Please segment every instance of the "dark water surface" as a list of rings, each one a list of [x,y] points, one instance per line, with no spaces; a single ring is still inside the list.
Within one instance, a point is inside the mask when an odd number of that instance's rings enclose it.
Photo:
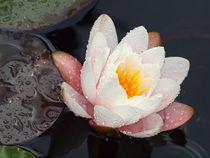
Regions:
[[[210,72],[210,1],[206,0],[187,0],[183,1],[179,0],[174,1],[164,0],[134,0],[130,1],[122,0],[100,0],[93,9],[86,14],[79,22],[63,29],[49,32],[45,35],[43,31],[36,31],[36,33],[48,39],[56,49],[68,52],[79,59],[82,63],[84,60],[86,47],[90,30],[94,22],[100,14],[105,13],[111,16],[116,26],[118,35],[120,39],[131,29],[140,25],[145,26],[148,31],[157,31],[161,33],[167,56],[180,56],[189,59],[191,63],[191,68],[188,76],[182,85],[182,90],[176,101],[191,105],[195,111],[193,118],[185,125],[172,131],[163,133],[148,139],[136,139],[123,136],[121,140],[106,139],[94,133],[89,126],[87,120],[76,117],[66,109],[53,126],[46,132],[39,137],[31,141],[18,145],[31,151],[38,157],[57,158],[99,158],[103,157],[112,158],[141,158],[206,158],[210,157],[210,105],[209,107]]]

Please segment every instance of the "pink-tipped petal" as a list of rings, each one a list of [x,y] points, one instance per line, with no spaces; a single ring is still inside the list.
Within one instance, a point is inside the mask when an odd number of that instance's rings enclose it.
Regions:
[[[148,49],[159,46],[163,45],[162,44],[162,40],[160,34],[161,33],[155,32],[150,32],[148,33],[149,37],[149,42]]]
[[[97,122],[95,123],[101,126],[105,126],[109,127],[116,128],[120,127],[124,125],[124,122],[122,118],[117,114],[102,106],[100,106],[96,105],[95,107],[94,105],[94,122]]]
[[[178,127],[186,123],[192,116],[194,112],[193,108],[185,104],[180,103],[176,102],[172,102],[168,107],[161,111],[159,113],[162,118],[164,122],[164,127],[163,125],[162,131],[167,131]]]
[[[127,135],[130,134],[134,134],[142,131],[143,129],[143,123],[141,118],[139,121],[133,124],[127,125],[119,128],[119,131]]]
[[[165,52],[164,47],[154,47],[156,48],[152,48],[145,51],[141,54],[142,59],[142,63],[145,64],[145,63],[156,64],[160,65],[160,67],[162,67],[164,62],[165,56]]]
[[[124,121],[124,125],[127,125],[132,124],[138,121],[139,121],[139,120],[141,117],[141,110],[139,108],[131,106],[125,105],[123,106],[118,106],[110,110],[115,113],[116,113],[121,116],[121,119],[122,117]]]
[[[75,58],[72,56],[70,54],[59,51],[57,51],[52,54],[52,55],[54,62],[61,75],[65,82],[66,82],[72,86],[75,90],[81,94],[82,94],[81,83],[80,75],[80,71],[82,67],[81,63]]]
[[[180,91],[180,85],[175,81],[171,79],[160,79],[157,85],[152,94],[152,95],[161,94],[163,95],[163,97],[162,101],[160,105],[156,110],[156,112],[157,112],[164,109],[165,108],[171,103],[173,102],[178,95]]]
[[[77,116],[83,117],[86,118],[91,118],[92,115],[93,117],[93,105],[92,105],[86,100],[84,96],[81,95],[76,91],[68,84],[64,82],[63,81],[62,87],[61,85],[63,100],[64,98],[64,102],[73,113]]]
[[[154,113],[140,120],[136,123],[131,125],[121,127],[119,131],[129,136],[138,137],[136,138],[141,138],[150,137],[156,135],[161,132],[161,130],[163,126],[163,121],[159,114]]]
[[[90,34],[88,48],[90,43],[91,44],[94,37],[97,32],[101,32],[104,36],[107,42],[108,46],[111,50],[112,52],[113,50],[116,46],[117,46],[118,42],[116,31],[114,24],[112,20],[108,15],[104,14],[102,14],[95,22],[93,26]]]
[[[165,64],[164,64],[162,69],[161,72],[161,78],[170,78],[176,81],[180,84],[181,84],[187,75],[189,70],[190,64],[190,63],[187,59],[180,57],[168,57],[166,58],[165,59]]]
[[[148,33],[146,29],[142,26],[138,27],[132,30],[124,37],[120,43],[120,45],[124,43],[126,43],[130,45],[135,53],[140,53],[148,48],[148,42],[149,38],[148,37]]]

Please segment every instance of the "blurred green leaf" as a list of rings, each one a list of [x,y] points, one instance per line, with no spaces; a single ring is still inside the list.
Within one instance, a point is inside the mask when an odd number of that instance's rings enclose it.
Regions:
[[[29,152],[23,150],[14,146],[0,146],[0,158],[34,158],[36,157]]]

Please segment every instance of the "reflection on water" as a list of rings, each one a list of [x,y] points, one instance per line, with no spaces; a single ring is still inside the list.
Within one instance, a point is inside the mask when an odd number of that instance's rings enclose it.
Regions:
[[[140,157],[145,158],[200,158],[208,158],[209,156],[205,150],[201,146],[195,142],[191,140],[186,139],[184,133],[180,130],[174,130],[174,131],[167,133],[160,134],[157,136],[147,139],[137,139],[125,137],[118,141],[114,140],[104,139],[97,136],[92,135],[88,137],[89,158],[104,158],[108,157],[119,158],[129,158],[127,157],[138,158]]]
[[[209,156],[205,150],[197,143],[191,140],[186,138],[186,137],[182,130],[175,130],[169,133],[171,134],[167,135],[165,132],[164,137],[165,141],[166,139],[166,144],[157,146],[154,148],[153,149],[151,156],[151,158],[159,158],[157,157],[165,158],[169,157],[174,158],[203,158],[207,157],[208,158]]]
[[[91,135],[89,135],[88,138],[87,142],[88,144],[89,157],[92,158],[97,158],[104,157],[115,158],[117,155],[119,148],[119,139],[118,141],[116,140],[109,140],[108,138],[104,139],[97,136]]]
[[[208,158],[209,156],[207,152],[200,145],[194,141],[186,138],[185,134],[181,129],[177,129],[170,132],[165,132],[151,138],[145,139],[137,139],[124,136],[120,139],[116,139],[106,138],[98,135],[91,130],[88,124],[87,120],[75,117],[72,113],[67,111],[62,114],[62,115],[52,128],[51,130],[47,131],[44,135],[29,142],[18,145],[32,152],[38,157],[53,158],[59,158],[76,157],[81,156],[85,158],[126,158],[130,157],[135,158],[169,158]],[[88,151],[88,155],[83,155],[87,154]]]

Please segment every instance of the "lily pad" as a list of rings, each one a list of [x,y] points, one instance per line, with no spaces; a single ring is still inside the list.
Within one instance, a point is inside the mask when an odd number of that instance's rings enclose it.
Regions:
[[[53,24],[65,19],[70,16],[83,7],[88,3],[92,1],[93,0],[17,0],[0,0],[0,28],[11,28],[23,30],[28,30],[35,29]]]
[[[13,157],[18,158],[35,158],[35,156],[28,152],[16,147],[12,146],[0,146],[0,158],[15,158]]]
[[[60,85],[63,81],[53,63],[51,56],[51,52],[43,42],[35,36],[18,32],[2,31],[1,29],[0,34],[0,143],[5,144],[14,144],[26,141],[38,136],[48,129],[56,120],[62,111],[63,109],[63,103],[62,98],[60,95]]]

